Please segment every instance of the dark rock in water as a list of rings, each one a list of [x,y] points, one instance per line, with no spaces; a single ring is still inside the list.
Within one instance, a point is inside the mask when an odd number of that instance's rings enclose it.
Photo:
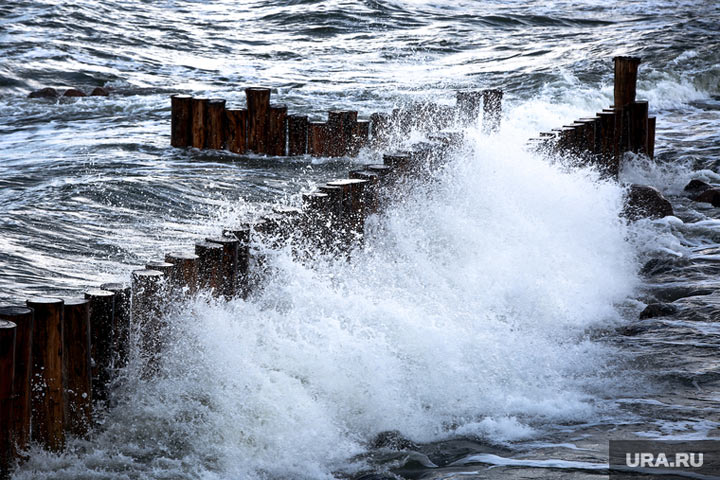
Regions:
[[[387,432],[382,432],[376,436],[372,443],[372,448],[386,448],[394,450],[415,450],[418,448],[416,444],[402,436],[400,432],[396,431],[385,431]]]
[[[677,312],[677,308],[673,305],[661,303],[652,303],[647,306],[639,315],[639,319],[647,319],[652,318],[672,315]]]
[[[716,188],[712,188],[704,191],[692,199],[697,202],[709,203],[716,207],[720,207],[720,189]]]
[[[31,92],[28,96],[28,98],[57,98],[60,94],[53,88],[47,87],[42,89]]]
[[[90,96],[109,96],[109,90],[105,88],[101,87],[97,87],[91,92]]]
[[[693,179],[684,187],[684,191],[688,192],[692,194],[698,194],[703,192],[708,189],[713,188],[708,184],[700,180]]]
[[[63,96],[68,97],[86,97],[87,95],[79,89],[72,88],[65,91],[65,92]]]
[[[646,326],[638,325],[629,325],[631,326],[622,327],[617,330],[618,334],[625,336],[635,336],[645,332],[650,329]]]
[[[631,220],[637,220],[643,218],[648,218],[655,219],[675,215],[671,204],[656,188],[644,185],[632,184],[628,190],[622,215]]]

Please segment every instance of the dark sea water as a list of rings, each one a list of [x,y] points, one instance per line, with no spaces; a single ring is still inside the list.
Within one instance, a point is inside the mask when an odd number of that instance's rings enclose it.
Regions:
[[[303,479],[354,478],[367,474],[429,479],[510,478],[597,478],[606,476],[607,439],[703,439],[720,437],[720,209],[688,200],[682,189],[693,178],[720,184],[720,3],[708,1],[559,2],[391,1],[45,1],[5,0],[0,3],[0,303],[17,303],[34,294],[73,295],[102,282],[127,279],[130,271],[168,251],[185,248],[243,216],[299,200],[297,195],[362,163],[377,163],[381,152],[366,149],[355,159],[272,158],[170,148],[170,93],[219,96],[241,107],[246,86],[271,86],[276,99],[318,119],[330,108],[354,108],[364,116],[418,99],[452,104],[457,89],[499,87],[505,89],[503,129],[491,138],[469,127],[466,143],[436,180],[403,195],[384,215],[369,219],[365,248],[349,261],[326,259],[301,264],[284,250],[268,255],[273,274],[264,291],[246,301],[196,302],[173,315],[174,336],[158,379],[139,379],[132,365],[120,374],[115,406],[104,415],[90,440],[71,439],[68,452],[57,456],[35,449],[16,473],[17,479]],[[627,156],[618,183],[602,180],[591,170],[568,171],[522,149],[527,138],[597,112],[612,103],[612,56],[642,56],[637,92],[657,118],[656,159]],[[677,216],[627,225],[618,216],[626,183],[655,185],[672,201]],[[49,100],[26,98],[30,90],[111,87],[111,97]],[[673,302],[677,313],[639,322],[638,313],[651,302]],[[390,430],[404,439],[391,448],[377,436]]]

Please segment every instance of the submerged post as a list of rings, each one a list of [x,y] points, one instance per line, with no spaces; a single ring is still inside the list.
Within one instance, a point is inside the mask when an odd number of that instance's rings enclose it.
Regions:
[[[199,288],[211,290],[213,296],[219,296],[222,285],[222,267],[223,249],[222,245],[205,242],[200,242],[195,244],[195,253],[198,257],[199,277]]]
[[[32,391],[31,438],[50,451],[58,452],[64,448],[65,441],[64,428],[64,411],[62,370],[63,366],[62,357],[63,331],[62,326],[63,300],[55,298],[35,297],[27,300],[27,306],[34,311],[34,325],[32,355]]]
[[[192,145],[192,110],[191,106],[192,100],[192,96],[177,94],[171,97],[171,145],[174,147],[186,147]]]
[[[0,372],[3,372],[0,376],[0,479],[4,480],[9,477],[13,461],[13,437],[12,430],[14,413],[13,412],[13,397],[15,362],[16,325],[12,322],[5,320],[0,320]]]
[[[65,376],[65,429],[76,436],[85,436],[89,431],[92,419],[92,400],[90,318],[90,301],[82,297],[64,300],[63,321],[64,338],[63,345],[63,356]]]
[[[14,443],[18,450],[27,450],[30,437],[31,397],[30,387],[32,366],[33,312],[30,308],[17,306],[5,306],[0,308],[0,320],[12,321],[16,326],[15,353],[15,372],[13,392],[13,421],[11,427]]]
[[[637,57],[621,56],[613,57],[614,65],[614,107],[618,109],[622,108],[635,101],[638,66],[642,60]]]
[[[267,144],[271,89],[268,88],[256,87],[245,88],[247,104],[248,116],[247,128],[248,126],[248,148],[256,153],[262,154],[267,153]]]
[[[231,299],[237,292],[238,270],[238,242],[237,238],[226,236],[221,236],[217,237],[209,237],[205,240],[210,243],[220,244],[223,248],[222,267],[222,285],[221,290],[226,299]]]
[[[132,319],[140,334],[141,356],[145,362],[143,374],[147,376],[155,373],[158,368],[158,358],[162,343],[161,337],[162,327],[162,315],[160,298],[164,282],[164,275],[160,271],[143,269],[132,271]]]

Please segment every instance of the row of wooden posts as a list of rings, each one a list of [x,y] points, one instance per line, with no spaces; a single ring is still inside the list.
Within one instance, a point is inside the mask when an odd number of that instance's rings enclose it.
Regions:
[[[358,120],[358,111],[334,110],[327,112],[327,121],[311,121],[308,116],[289,114],[286,104],[271,104],[271,92],[270,88],[253,87],[245,89],[246,108],[227,108],[225,99],[212,99],[180,94],[171,96],[171,145],[175,147],[192,147],[202,149],[225,150],[241,154],[249,152],[274,156],[295,156],[307,154],[318,157],[356,156],[361,148],[371,141],[377,148],[388,143],[392,135],[401,135],[413,128],[436,131],[444,130],[476,120],[483,111],[483,126],[488,133],[499,129],[501,114],[502,90],[457,91],[455,107],[428,103],[417,103],[385,113],[372,113],[367,120]]]
[[[291,244],[296,255],[306,251],[346,252],[354,245],[361,245],[366,217],[380,210],[388,186],[439,167],[449,149],[461,142],[462,133],[445,131],[429,135],[429,141],[416,144],[410,150],[385,154],[382,163],[351,171],[347,178],[327,182],[313,192],[303,195],[302,208],[278,207],[258,220],[226,228],[219,234],[196,243],[192,252],[173,252],[132,272],[130,284],[109,283],[88,291],[82,298],[31,298],[22,306],[0,307],[0,444],[0,478],[5,478],[32,441],[51,451],[62,451],[67,434],[86,436],[94,425],[94,409],[106,407],[117,370],[128,364],[132,344],[138,345],[143,374],[151,376],[159,369],[167,325],[167,307],[202,292],[226,299],[245,298],[260,287],[266,272],[262,255],[251,252],[251,246],[258,241],[273,248]],[[178,112],[173,108],[173,137],[175,142]],[[211,123],[203,123],[206,135],[216,127]],[[463,92],[460,97],[483,98],[482,92],[473,97]],[[172,96],[172,106],[178,105],[178,96]],[[338,142],[328,142],[328,148],[337,148]],[[257,149],[264,143],[247,143]],[[248,111],[255,112],[252,101]],[[191,109],[189,118],[197,118]],[[272,144],[265,136],[264,145]]]
[[[569,154],[573,158],[596,166],[613,176],[617,176],[623,156],[626,152],[640,153],[654,158],[656,118],[648,116],[649,106],[647,101],[636,101],[636,89],[638,70],[641,59],[636,57],[619,56],[614,58],[614,103],[611,107],[599,112],[593,117],[581,118],[571,124],[543,133],[537,138],[530,139],[529,144],[532,149],[552,155]]]

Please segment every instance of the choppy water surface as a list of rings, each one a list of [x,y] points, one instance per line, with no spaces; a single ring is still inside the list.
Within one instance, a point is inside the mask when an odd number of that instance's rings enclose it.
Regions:
[[[34,293],[70,295],[103,281],[127,279],[129,271],[169,250],[184,247],[248,212],[262,210],[362,163],[377,161],[377,152],[367,151],[354,161],[249,157],[169,148],[169,93],[184,92],[221,97],[241,106],[243,86],[266,85],[293,111],[318,115],[329,108],[350,107],[367,115],[416,98],[452,103],[455,88],[502,87],[505,91],[503,130],[493,138],[471,130],[469,140],[436,181],[407,192],[384,216],[370,220],[366,248],[350,261],[324,258],[303,266],[282,251],[271,258],[275,274],[262,294],[246,301],[194,304],[173,317],[174,335],[160,378],[140,381],[131,366],[113,407],[90,441],[74,439],[67,454],[55,456],[35,451],[16,478],[353,478],[371,472],[417,478],[595,477],[604,475],[608,438],[715,438],[719,435],[718,383],[720,236],[718,209],[686,199],[681,189],[693,177],[720,184],[720,7],[714,2],[514,2],[346,1],[239,2],[11,1],[0,4],[0,301],[14,303]],[[674,203],[676,217],[627,225],[617,217],[622,205],[622,185],[599,180],[592,171],[567,172],[522,150],[526,138],[612,104],[612,55],[641,55],[639,93],[659,120],[655,162],[628,157],[619,180],[656,185]],[[28,91],[44,87],[112,87],[110,98],[27,100]],[[671,316],[638,322],[638,311],[652,301],[672,302],[679,310]]]

